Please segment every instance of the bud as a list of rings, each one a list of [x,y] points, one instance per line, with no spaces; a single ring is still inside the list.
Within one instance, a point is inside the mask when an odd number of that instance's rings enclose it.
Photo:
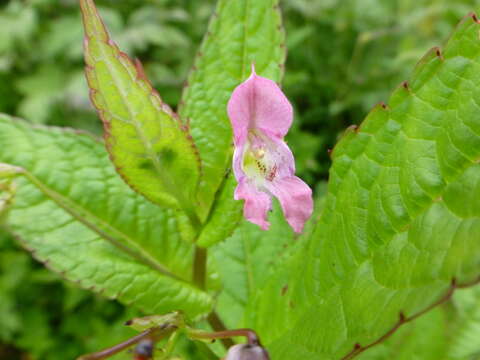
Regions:
[[[151,339],[144,339],[138,343],[134,351],[134,354],[140,358],[144,359],[151,359],[153,356],[154,349],[155,345],[154,341]]]
[[[238,344],[229,348],[227,355],[224,360],[270,360],[268,353],[264,348],[258,345],[242,344]]]

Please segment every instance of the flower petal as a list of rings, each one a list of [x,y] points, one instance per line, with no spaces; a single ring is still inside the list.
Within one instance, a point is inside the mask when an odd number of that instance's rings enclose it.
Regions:
[[[236,146],[234,150],[233,159],[233,170],[235,177],[238,180],[245,176],[244,172],[242,168],[242,164],[245,150],[244,146]]]
[[[279,179],[269,185],[268,190],[279,199],[283,212],[287,221],[296,233],[301,233],[302,232],[305,222],[309,219],[313,211],[313,205],[312,192],[308,185],[299,178],[294,176]]]
[[[248,130],[255,129],[260,129],[267,133],[283,139],[291,125],[293,118],[293,110],[291,105],[286,97],[276,83],[269,79],[256,75],[252,65],[252,73],[250,77],[236,88],[232,94],[227,107],[228,114],[232,124],[234,134],[235,144],[239,145],[244,143],[248,134]]]
[[[295,172],[295,162],[294,157],[290,149],[286,143],[280,139],[273,138],[270,139],[275,145],[269,149],[269,154],[278,165],[278,169],[277,176],[281,178],[293,176]]]
[[[238,180],[239,182],[234,195],[235,200],[245,199],[244,208],[244,217],[249,221],[260,226],[264,230],[268,230],[270,225],[267,219],[267,213],[271,208],[271,200],[270,196],[263,192],[257,190],[256,187],[248,182],[246,177],[243,177]]]

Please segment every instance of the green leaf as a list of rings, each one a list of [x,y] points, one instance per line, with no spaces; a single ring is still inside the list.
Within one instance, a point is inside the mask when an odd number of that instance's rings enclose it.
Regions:
[[[263,231],[258,226],[247,221],[243,220],[231,237],[224,242],[218,244],[210,250],[224,288],[217,301],[217,310],[229,328],[237,328],[245,326],[243,319],[245,308],[262,290],[269,277],[275,270],[276,266],[296,252],[308,238],[319,219],[319,215],[323,208],[325,191],[321,185],[316,193],[314,213],[306,225],[303,234],[299,236],[294,233],[286,221],[278,201],[273,201],[273,210],[268,218],[271,224],[269,231]],[[282,293],[288,291],[288,286],[281,289]]]
[[[23,176],[15,179],[18,186],[17,194],[8,214],[8,227],[34,255],[51,269],[86,288],[102,293],[108,297],[118,298],[127,305],[131,303],[148,312],[159,313],[176,310],[182,310],[192,317],[209,311],[211,304],[210,296],[190,285],[194,249],[181,239],[173,211],[160,209],[132,191],[121,181],[110,162],[101,142],[84,133],[44,127],[33,128],[18,120],[2,115],[0,119],[0,162],[11,164],[22,169]]]
[[[122,176],[131,187],[152,201],[165,206],[182,208],[194,224],[198,225],[195,199],[200,172],[199,160],[192,140],[178,118],[160,98],[147,79],[139,62],[133,64],[126,54],[122,53],[109,37],[92,0],[81,0],[81,4],[85,29],[85,50],[86,72],[92,100],[104,122],[106,144],[115,165]]]
[[[215,195],[230,164],[232,153],[232,130],[226,111],[226,105],[233,89],[243,81],[250,73],[251,64],[255,62],[257,73],[278,82],[281,80],[285,58],[284,35],[277,0],[236,1],[220,0],[216,10],[211,19],[208,31],[199,52],[183,93],[179,111],[181,118],[189,122],[191,132],[200,153],[203,177],[200,183],[199,196],[200,204],[207,214]]]
[[[387,106],[377,106],[358,129],[350,128],[334,150],[326,206],[321,220],[305,247],[281,267],[265,286],[263,292],[248,310],[248,326],[257,329],[273,358],[341,359],[354,350],[355,343],[364,346],[374,343],[394,327],[402,316],[409,318],[430,306],[450,290],[453,278],[458,283],[468,282],[480,274],[480,206],[478,194],[480,181],[480,120],[479,116],[480,82],[480,53],[479,26],[475,16],[469,16],[459,26],[442,52],[438,49],[431,50],[418,65],[409,83],[402,84],[392,95]],[[282,290],[287,284],[289,290],[281,296]]]
[[[142,317],[138,317],[127,321],[126,324],[128,326],[139,332],[140,332],[156,327],[167,327],[165,326],[174,327],[178,329],[185,327],[185,323],[183,315],[179,312],[173,312],[162,315],[153,315]]]
[[[234,201],[234,192],[237,182],[233,174],[234,173],[229,173],[222,186],[217,193],[210,215],[202,229],[197,241],[197,245],[201,247],[209,247],[230,237],[242,218],[243,201]]]
[[[448,349],[448,328],[449,324],[444,308],[437,308],[420,317],[414,322],[404,325],[395,332],[392,337],[385,342],[367,350],[358,356],[358,360],[448,360],[445,356]]]
[[[230,238],[214,247],[210,251],[223,284],[223,288],[218,300],[218,312],[228,328],[237,328],[243,326],[242,321],[243,313],[246,306],[261,289],[272,269],[279,259],[286,251],[287,247],[293,245],[295,235],[284,218],[277,201],[274,201],[274,210],[269,217],[271,224],[269,231],[263,231],[256,225],[243,220]]]
[[[361,360],[472,360],[477,359],[480,352],[480,290],[478,286],[474,288],[458,290],[450,302],[431,311],[399,329],[386,342],[366,351],[357,358]]]
[[[475,288],[459,291],[455,295],[452,300],[454,309],[453,310],[454,313],[449,322],[451,332],[449,338],[449,344],[448,357],[453,360],[464,359],[472,360],[479,357],[480,353],[480,287],[476,286]]]
[[[13,181],[14,177],[21,173],[22,169],[6,164],[0,163],[0,224],[4,221],[4,217],[5,217],[13,201],[16,191],[16,185]]]

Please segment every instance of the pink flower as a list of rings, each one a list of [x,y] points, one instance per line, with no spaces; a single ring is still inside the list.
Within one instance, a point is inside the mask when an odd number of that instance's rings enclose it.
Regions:
[[[271,195],[277,197],[280,202],[284,214],[291,227],[298,233],[302,232],[305,223],[311,215],[313,209],[312,190],[299,178],[294,175],[295,171],[294,156],[283,139],[290,127],[293,119],[293,112],[291,104],[276,84],[271,80],[258,76],[253,66],[251,76],[234,90],[228,104],[227,110],[233,129],[235,150],[233,160],[233,170],[238,183],[234,196],[235,200],[244,199],[244,215],[247,220],[260,226],[263,230],[267,230],[270,224],[267,220],[267,213],[271,208]]]

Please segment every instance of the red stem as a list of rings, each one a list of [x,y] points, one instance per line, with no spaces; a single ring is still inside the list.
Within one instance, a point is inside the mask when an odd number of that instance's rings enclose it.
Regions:
[[[406,323],[410,322],[414,320],[436,307],[444,303],[450,299],[456,289],[460,289],[470,287],[476,285],[480,283],[480,276],[478,278],[470,282],[462,284],[457,284],[456,279],[453,279],[449,288],[445,294],[439,299],[424,309],[413,315],[407,317],[401,312],[400,312],[398,321],[394,325],[392,328],[379,338],[373,342],[363,346],[359,344],[355,344],[353,348],[348,354],[341,358],[341,360],[349,360],[355,357],[361,353],[374,346],[384,341],[394,334],[399,327]]]

